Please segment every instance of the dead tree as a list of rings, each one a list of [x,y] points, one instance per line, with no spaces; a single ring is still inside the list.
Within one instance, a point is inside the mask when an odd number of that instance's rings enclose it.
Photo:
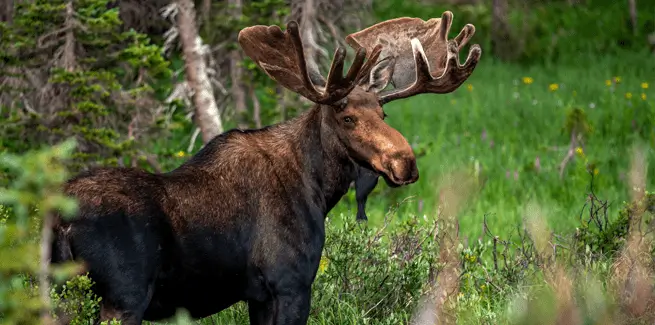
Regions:
[[[306,62],[298,24],[292,20],[284,33],[278,26],[253,26],[241,30],[238,40],[243,51],[277,83],[315,103],[312,109],[289,121],[261,129],[231,130],[215,137],[185,164],[166,174],[154,174],[135,168],[98,168],[82,173],[67,182],[65,192],[80,201],[79,217],[71,221],[57,220],[53,245],[53,262],[82,259],[96,285],[94,289],[101,298],[101,320],[119,319],[126,325],[169,318],[180,308],[185,308],[194,319],[212,315],[240,301],[247,301],[251,324],[306,324],[310,310],[311,287],[317,271],[325,239],[325,217],[346,192],[356,176],[356,168],[366,168],[382,176],[391,187],[413,184],[419,177],[413,150],[405,138],[385,122],[383,104],[424,93],[448,93],[454,91],[471,75],[481,56],[480,46],[473,45],[464,64],[460,65],[458,53],[474,33],[474,27],[468,23],[455,39],[446,39],[452,23],[452,13],[446,11],[440,19],[399,18],[383,22],[348,36],[346,40],[357,52],[347,74],[343,74],[346,54],[343,48],[336,50],[327,80]],[[384,90],[392,79],[395,89]]]
[[[193,0],[177,0],[178,12],[178,26],[180,38],[185,60],[185,69],[187,82],[193,93],[192,95],[195,108],[195,120],[202,133],[203,143],[207,143],[217,135],[223,132],[223,126],[213,94],[213,89],[206,71],[207,69],[202,53],[203,50],[202,41],[198,34],[195,19],[195,12]]]
[[[230,89],[238,126],[240,128],[248,128],[247,119],[247,115],[246,92],[242,80],[244,76],[243,68],[241,65],[242,59],[240,51],[236,49],[231,50],[229,54],[230,75],[232,84]],[[230,10],[230,14],[234,19],[242,15],[242,0],[228,0],[228,3],[231,8]]]

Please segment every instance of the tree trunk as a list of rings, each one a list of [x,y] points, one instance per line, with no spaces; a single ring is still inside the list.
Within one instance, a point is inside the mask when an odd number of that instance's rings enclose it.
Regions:
[[[244,73],[241,64],[240,66],[241,58],[240,51],[237,49],[231,51],[229,55],[230,59],[230,75],[232,83],[231,93],[234,104],[238,127],[243,129],[248,127],[247,118],[246,92],[242,81]],[[231,9],[231,16],[237,20],[242,15],[242,4],[241,0],[229,0],[228,3]]]
[[[50,301],[50,284],[49,280],[50,270],[49,266],[51,258],[51,243],[53,235],[53,231],[52,229],[54,222],[54,215],[49,211],[45,214],[41,231],[40,253],[39,284],[39,289],[42,302],[41,319],[41,323],[44,325],[50,325],[54,323],[50,314],[50,310],[51,306]]]
[[[508,5],[507,0],[493,0],[492,9],[492,19],[491,42],[492,51],[494,55],[502,59],[510,59],[513,54],[511,49],[512,47],[507,19]]]
[[[302,8],[302,14],[300,24],[300,28],[302,35],[304,47],[304,53],[308,66],[312,69],[318,69],[318,59],[315,45],[316,41],[316,33],[315,29],[316,19],[315,3],[314,0],[304,0]]]
[[[252,85],[249,88],[249,93],[252,101],[253,109],[253,119],[256,128],[261,128],[262,126],[261,115],[261,105],[259,101],[255,92],[255,87],[256,86]]]
[[[217,135],[223,132],[223,127],[221,119],[215,99],[213,95],[213,90],[208,75],[202,51],[202,41],[198,34],[195,19],[195,15],[194,4],[192,0],[177,0],[178,9],[178,15],[177,19],[181,44],[183,49],[185,65],[186,80],[193,93],[193,100],[195,108],[195,123],[201,129],[203,142],[205,144]]]
[[[280,120],[284,122],[285,121],[287,120],[287,102],[288,102],[286,94],[285,88],[277,84],[276,88],[276,92],[278,100],[277,99],[279,110],[280,116]]]
[[[638,27],[637,24],[637,13],[636,0],[629,0],[628,3],[629,3],[629,7],[631,22],[633,32],[633,36],[637,34]]]
[[[11,23],[13,21],[14,1],[12,0],[0,0],[0,21],[3,22]]]

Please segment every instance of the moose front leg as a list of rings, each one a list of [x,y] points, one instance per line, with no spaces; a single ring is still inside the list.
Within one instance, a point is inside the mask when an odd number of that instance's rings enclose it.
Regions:
[[[303,289],[298,288],[293,290],[286,290],[282,295],[275,295],[263,302],[255,301],[248,301],[250,324],[253,325],[303,325],[307,324],[310,311],[311,295],[311,291],[309,288]]]
[[[379,175],[378,174],[363,167],[357,166],[358,174],[355,183],[356,200],[358,208],[356,216],[356,220],[360,221],[364,221],[368,220],[365,209],[366,209],[366,203],[369,195],[375,188],[378,182]]]

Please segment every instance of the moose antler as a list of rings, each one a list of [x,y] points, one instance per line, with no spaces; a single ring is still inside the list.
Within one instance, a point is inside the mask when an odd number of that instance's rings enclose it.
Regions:
[[[475,32],[475,27],[471,24],[467,24],[455,39],[448,40],[447,36],[451,26],[453,15],[451,11],[445,11],[441,18],[434,18],[427,21],[417,18],[398,18],[382,22],[355,33],[348,35],[346,42],[356,49],[370,49],[383,44],[381,56],[385,58],[390,56],[396,59],[392,81],[395,89],[379,93],[379,99],[382,104],[398,99],[410,97],[422,93],[448,93],[455,90],[471,75],[481,56],[481,47],[476,44],[471,47],[468,57],[462,66],[459,62],[459,51],[469,40]]]
[[[354,61],[344,78],[343,72],[346,50],[340,46],[335,52],[329,73],[326,81],[320,73],[317,68],[309,68],[305,59],[302,42],[299,31],[297,22],[292,21],[287,24],[287,29],[285,33],[276,25],[270,26],[258,25],[245,28],[238,34],[238,42],[246,54],[263,70],[274,80],[283,86],[297,93],[318,104],[333,104],[348,95],[362,77],[369,74],[381,51],[381,45],[369,48],[358,48]],[[368,61],[364,63],[367,51],[370,53]]]

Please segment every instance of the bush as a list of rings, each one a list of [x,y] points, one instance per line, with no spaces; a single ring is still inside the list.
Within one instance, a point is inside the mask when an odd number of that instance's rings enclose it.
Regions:
[[[436,223],[416,217],[410,218],[398,225],[394,231],[390,232],[384,227],[377,229],[356,222],[354,217],[342,215],[343,223],[336,228],[328,221],[326,245],[319,272],[313,287],[314,293],[312,315],[318,319],[330,323],[355,322],[387,324],[407,323],[413,311],[428,288],[430,276],[437,272],[438,251],[435,238]],[[353,319],[343,319],[338,315],[347,315]]]

